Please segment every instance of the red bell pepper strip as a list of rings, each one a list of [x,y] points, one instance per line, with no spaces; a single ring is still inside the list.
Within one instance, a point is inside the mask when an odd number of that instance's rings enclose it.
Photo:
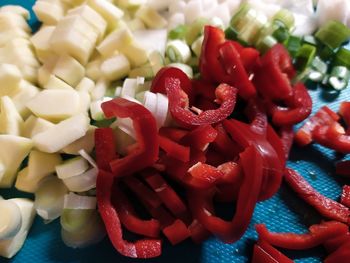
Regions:
[[[115,139],[113,131],[111,128],[99,128],[95,130],[95,146],[96,160],[98,168],[104,170],[109,171],[110,169],[109,163],[114,160],[118,158],[116,151]]]
[[[197,115],[190,111],[188,107],[188,96],[181,88],[179,80],[174,78],[167,78],[166,81],[166,87],[167,93],[169,100],[169,107],[173,118],[179,123],[185,126],[190,127],[211,124],[219,122],[227,118],[232,112],[235,106],[237,89],[225,84],[221,84],[216,88],[215,93],[217,98],[217,102],[221,105],[218,109],[213,110],[209,110],[201,112]]]
[[[172,214],[180,218],[185,214],[187,210],[186,206],[179,196],[178,195],[164,179],[160,174],[153,172],[149,172],[151,173],[144,173],[142,174],[144,179],[151,188],[152,188]]]
[[[266,134],[266,138],[268,142],[269,142],[276,152],[281,162],[282,166],[285,166],[286,160],[287,160],[285,151],[284,146],[281,139],[274,129],[269,123],[267,126]]]
[[[201,243],[208,238],[211,234],[209,231],[204,228],[202,224],[200,224],[198,220],[194,219],[190,225],[189,224],[188,230],[189,230],[191,235],[191,239],[197,244],[199,244]]]
[[[336,263],[343,262],[345,259],[345,262],[349,259],[350,255],[350,242],[345,242],[347,243],[343,243],[337,250],[327,257],[324,261],[324,263]]]
[[[239,53],[231,41],[227,41],[220,45],[219,50],[219,60],[226,73],[228,77],[224,79],[225,83],[226,83],[235,87],[238,89],[238,94],[246,100],[256,96],[256,90],[253,84],[250,79],[250,77],[247,73],[244,67]]]
[[[265,135],[267,131],[267,127],[268,123],[267,116],[264,108],[261,102],[257,101],[259,100],[255,98],[250,100],[249,99],[248,105],[245,110],[245,113],[250,121],[251,121],[250,126],[252,131],[259,134]]]
[[[254,48],[246,47],[247,48],[243,48],[241,51],[236,48],[240,54],[241,59],[244,67],[247,72],[248,73],[252,72],[256,64],[260,54],[258,50]],[[234,42],[236,41],[231,41]]]
[[[177,68],[173,67],[163,67],[163,68],[159,70],[152,82],[151,86],[150,91],[154,93],[161,93],[166,95],[166,86],[165,82],[166,78],[171,77],[173,77],[179,79],[182,90],[187,94],[191,100],[194,96],[191,80],[189,78],[183,71]]]
[[[312,100],[306,88],[303,83],[300,82],[295,85],[293,89],[294,89],[293,96],[290,102],[286,102],[288,108],[281,107],[277,106],[273,106],[271,111],[272,115],[272,121],[275,125],[280,126],[291,126],[300,122],[306,119],[310,115],[312,108]]]
[[[323,245],[327,251],[328,253],[332,253],[342,246],[343,244],[348,243],[350,244],[350,234],[348,231],[348,233],[340,235],[326,241]]]
[[[121,221],[125,228],[131,232],[142,235],[148,237],[155,238],[159,237],[160,229],[160,224],[158,220],[153,219],[147,220],[143,220],[137,217],[136,213],[132,205],[129,200],[121,191],[121,190],[114,186],[112,196],[112,202],[116,210],[119,215]]]
[[[319,109],[316,113],[316,114],[309,118],[301,128],[296,132],[295,136],[295,140],[298,145],[303,146],[304,146],[311,143],[312,141],[312,133],[316,126],[327,126],[338,120],[340,118],[338,114],[334,112],[326,106],[323,106],[323,107]]]
[[[191,147],[191,149],[194,148],[203,151],[205,151],[209,145],[211,143],[216,139],[218,132],[210,125],[204,125],[198,127],[191,131],[181,139],[181,144],[186,145]]]
[[[345,101],[341,103],[339,109],[339,113],[342,117],[347,126],[347,133],[349,133],[350,131],[350,102],[346,101]]]
[[[254,245],[253,257],[251,263],[293,263],[294,261],[290,259],[283,254],[279,251],[267,243],[267,242],[259,240],[258,242],[259,243]]]
[[[341,201],[340,200],[341,204],[342,204],[348,207],[349,209],[350,207],[350,186],[348,185],[344,185],[342,190]]]
[[[161,241],[157,239],[147,239],[139,240],[134,243],[125,241],[123,238],[122,228],[118,214],[113,206],[111,202],[111,195],[115,176],[113,174],[100,170],[97,177],[96,188],[96,192],[99,211],[102,218],[106,227],[107,234],[113,245],[119,253],[127,257],[136,258],[153,258],[159,256],[161,253]]]
[[[264,224],[259,224],[255,226],[256,230],[258,233],[260,239],[274,246],[280,247],[285,249],[300,250],[309,249],[320,245],[330,239],[348,232],[348,226],[342,223],[334,221],[328,221],[320,224],[311,226],[309,229],[309,233],[302,234],[288,233],[277,233],[269,232]]]
[[[350,178],[350,160],[345,160],[347,161],[343,161],[336,163],[336,174],[339,175],[343,176],[344,177]]]
[[[320,127],[320,126],[315,128],[313,132],[313,138],[317,143],[341,153],[345,154],[350,153],[350,135],[346,135],[344,129],[339,123],[335,122],[334,123],[328,126]]]
[[[250,145],[255,145],[260,152],[263,157],[264,161],[264,166],[263,164],[264,172],[264,176],[260,197],[259,195],[259,200],[265,200],[269,198],[275,194],[279,188],[282,180],[283,170],[283,166],[284,160],[280,160],[279,156],[271,145],[267,140],[265,136],[260,134],[255,133],[251,130],[249,125],[239,121],[233,119],[229,120],[225,120],[223,123],[225,128],[235,141],[241,145],[242,148],[247,147]]]
[[[333,200],[326,197],[315,190],[302,176],[292,169],[286,168],[284,177],[289,186],[305,201],[310,205],[314,207],[320,214],[327,218],[345,223],[349,223],[350,212],[349,208]]]
[[[218,166],[217,169],[223,173],[223,176],[219,177],[217,181],[220,185],[220,183],[227,184],[225,183],[232,184],[238,184],[241,178],[241,167],[239,163],[231,162],[227,162]]]
[[[201,163],[199,162],[191,167],[188,171],[191,175],[193,179],[190,181],[196,181],[196,183],[199,187],[204,188],[209,188],[214,186],[216,181],[220,178],[224,176],[224,173],[215,167],[212,166],[207,164]]]
[[[291,149],[293,144],[294,136],[293,126],[283,126],[281,127],[280,128],[280,136],[284,153],[285,155],[285,159],[287,160],[289,156],[290,152]]]
[[[168,239],[172,245],[175,245],[183,241],[191,236],[191,234],[184,222],[178,219],[173,223],[162,230],[164,234]]]
[[[243,180],[239,192],[236,208],[236,212],[233,218],[230,222],[224,220],[218,217],[213,214],[214,211],[212,202],[208,199],[211,199],[213,192],[209,191],[202,192],[194,191],[189,191],[189,204],[195,218],[208,230],[225,242],[233,242],[239,239],[244,233],[248,226],[253,213],[254,208],[257,201],[260,190],[262,179],[262,169],[263,161],[261,155],[254,146],[249,146],[244,152],[240,154],[240,162],[243,172]]]
[[[101,106],[107,118],[117,117],[120,118],[132,118],[133,124],[135,130],[138,147],[134,152],[121,159],[117,159],[110,162],[110,166],[113,173],[118,177],[130,175],[145,168],[153,165],[158,158],[159,149],[158,134],[157,136],[158,131],[156,121],[151,112],[141,105],[122,98],[117,98],[110,101],[104,102]]]
[[[295,71],[293,67],[292,60],[286,48],[281,44],[276,44],[261,58],[255,69],[253,81],[258,91],[266,98],[268,98],[272,101],[282,101],[291,98],[293,95],[293,88],[290,83],[290,79],[292,79],[295,75]]]
[[[188,133],[188,130],[183,130],[183,129],[167,127],[161,127],[159,130],[159,135],[165,137],[166,137],[171,140],[179,143],[182,138]]]
[[[238,157],[239,152],[243,150],[243,148],[241,147],[229,137],[229,136],[221,122],[215,126],[216,132],[217,130],[217,135],[214,141],[211,145],[215,151],[216,151],[222,156],[227,156],[228,160],[233,160],[237,157]]]
[[[167,209],[166,209],[162,206],[155,208],[150,210],[149,213],[150,211],[151,216],[160,222],[160,226],[162,230],[166,227],[172,224],[175,220],[175,218],[169,213]]]
[[[216,86],[211,83],[201,79],[193,79],[192,82],[193,91],[197,99],[200,98],[209,99],[207,100],[214,101],[215,99],[215,90]]]
[[[183,162],[188,162],[190,159],[190,147],[187,147],[177,143],[176,142],[169,139],[167,137],[159,136],[159,144],[160,148],[164,150],[167,154],[168,155],[179,160]]]

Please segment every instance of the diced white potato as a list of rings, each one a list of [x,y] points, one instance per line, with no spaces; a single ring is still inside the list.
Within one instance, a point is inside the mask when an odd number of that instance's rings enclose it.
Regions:
[[[101,99],[105,95],[107,90],[110,83],[109,81],[103,78],[100,78],[96,83],[96,85],[92,91],[90,92],[91,96],[91,100],[93,101]]]
[[[10,96],[17,92],[19,90],[21,81],[22,79],[22,75],[20,71],[16,65],[11,64],[7,64],[3,63],[5,64],[0,64],[0,84],[1,82],[0,89],[0,97],[2,96],[6,96],[6,95]]]
[[[21,227],[17,234],[11,239],[4,240],[0,241],[0,256],[8,258],[12,258],[22,247],[24,243],[30,229],[32,225],[35,215],[34,205],[32,200],[21,198],[15,198],[7,200],[13,202],[18,206],[21,213],[21,220],[22,222]]]
[[[93,60],[87,64],[85,69],[86,71],[86,76],[91,79],[95,81],[96,81],[100,78],[102,73],[101,72],[100,68],[102,61],[101,59],[96,59],[94,60]]]
[[[0,134],[8,134],[12,135],[19,136],[21,135],[21,131],[23,127],[24,122],[21,116],[18,112],[16,107],[11,98],[7,96],[2,96],[4,97],[0,97],[0,106],[1,104],[0,110],[1,108],[0,115]]]
[[[75,90],[57,89],[48,89],[40,92],[25,105],[37,116],[54,122],[56,122],[71,117],[79,112],[80,106],[80,98],[78,94]]]
[[[11,187],[15,179],[16,174],[18,169],[20,165],[24,159],[29,153],[33,146],[32,140],[22,137],[11,135],[0,135],[0,162],[4,165],[5,171],[0,181],[0,188],[6,188]]]
[[[132,68],[138,67],[146,63],[147,63],[148,59],[148,50],[147,50],[142,46],[138,43],[134,41],[130,44],[126,46],[122,47],[121,52],[126,56],[130,63]]]
[[[90,106],[91,101],[91,97],[89,92],[85,91],[79,91],[78,94],[80,98],[80,103],[79,112],[88,114],[88,110]]]
[[[51,128],[43,132],[38,134],[33,137],[33,141],[36,148],[44,152],[52,153],[57,152],[73,142],[84,136],[89,128],[89,124],[90,120],[85,114],[82,113],[63,121]]]
[[[37,190],[39,182],[45,177],[55,172],[55,167],[61,163],[62,161],[60,154],[56,153],[46,153],[34,150],[29,154],[28,166],[24,169],[27,169],[26,172],[19,173],[16,180],[15,187],[19,190],[31,193],[33,193]]]
[[[68,11],[67,16],[78,15],[80,16],[95,29],[98,33],[98,41],[99,41],[103,38],[106,31],[107,25],[106,21],[104,20],[102,16],[89,6],[87,5],[82,5]]]
[[[55,126],[55,124],[44,119],[35,117],[35,121],[32,127],[32,128],[27,130],[25,135],[27,135],[24,137],[32,138],[36,135],[49,129]]]
[[[133,39],[133,35],[132,34],[128,28],[123,28],[121,29],[117,29],[110,33],[97,47],[98,52],[103,56],[106,58],[110,57],[123,47],[128,45],[132,43]]]
[[[59,78],[54,75],[50,75],[48,80],[46,84],[42,87],[45,89],[52,89],[69,90],[74,90],[71,86]]]
[[[50,39],[55,28],[54,26],[42,26],[30,39],[35,49],[36,54],[39,60],[43,63],[49,58],[53,56],[54,56],[54,52],[51,50],[50,43]]]
[[[89,164],[84,158],[79,156],[69,160],[65,161],[61,164],[56,166],[56,171],[58,178],[63,179],[64,179],[79,175],[83,173],[89,169]]]
[[[39,21],[46,25],[53,25],[57,24],[58,21],[64,17],[64,9],[60,5],[52,3],[45,1],[37,0],[32,9],[38,18]]]
[[[78,6],[84,3],[86,0],[60,0],[61,2],[66,4],[70,6],[71,7]]]
[[[52,74],[53,73],[51,73],[58,59],[58,56],[52,56],[45,60],[43,65],[38,69],[38,82],[40,86],[40,87],[44,87],[46,85],[50,78]]]
[[[88,77],[84,77],[79,83],[76,87],[76,90],[80,92],[90,92],[94,89],[95,85],[95,82],[89,78]]]
[[[139,18],[144,22],[147,27],[152,28],[163,28],[167,26],[167,20],[160,15],[156,10],[146,5],[141,7],[140,7],[136,13],[135,16]]]
[[[124,13],[123,11],[113,4],[105,0],[88,0],[88,5],[90,6],[97,12],[106,20],[108,27],[109,30],[116,28],[118,24],[118,20],[119,20],[123,17]]]
[[[59,217],[63,211],[64,201],[64,197],[68,192],[68,190],[62,181],[55,176],[51,175],[46,177],[40,182],[37,190],[35,193],[35,199],[34,206],[37,212],[37,214],[45,220],[53,220]]]
[[[100,68],[103,76],[109,80],[112,80],[110,81],[121,79],[127,76],[131,68],[130,63],[128,59],[125,55],[121,54],[119,54],[107,59],[102,63]]]
[[[32,131],[37,119],[38,118],[33,115],[31,115],[23,122],[22,132],[21,136],[28,138],[31,138],[30,133],[31,135],[31,131]]]
[[[29,20],[30,18],[30,12],[25,8],[21,6],[17,5],[6,5],[0,8],[0,12],[7,12],[16,14],[22,16],[25,20]]]
[[[28,33],[31,33],[31,30],[25,19],[20,15],[14,13],[6,12],[0,12],[0,31],[12,29],[19,28],[23,30]]]
[[[67,154],[78,155],[80,150],[83,150],[88,153],[91,153],[95,145],[94,138],[95,131],[96,127],[94,126],[90,126],[87,132],[84,136],[62,149],[63,152]]]
[[[117,5],[125,9],[128,8],[136,8],[142,5],[147,3],[149,1],[145,0],[117,0]],[[163,0],[163,1],[160,2],[168,2]]]
[[[102,103],[113,99],[109,97],[103,97],[103,98],[92,102],[90,105],[90,110],[91,118],[94,120],[99,121],[104,119],[105,117],[103,111],[101,107]]]
[[[29,39],[30,36],[29,33],[28,33],[23,30],[19,28],[15,28],[13,29],[3,30],[1,31],[0,40],[0,47],[2,47],[6,45],[11,39],[20,38]]]
[[[70,56],[66,55],[61,55],[58,59],[52,71],[53,74],[70,85],[71,86],[76,86],[81,80],[84,76],[85,74],[85,70],[83,66],[75,59]]]
[[[127,21],[127,26],[131,31],[144,30],[146,27],[142,20],[138,18],[135,18],[129,21]]]
[[[4,200],[0,199],[0,211],[1,215],[0,220],[0,243],[2,239],[3,240],[13,238],[19,231],[21,227],[22,223],[21,213],[19,208],[15,203],[8,200]]]
[[[12,99],[18,111],[21,115],[23,119],[25,119],[30,115],[30,111],[26,106],[27,102],[31,100],[35,95],[39,93],[39,89],[37,87],[26,81],[22,81],[19,89],[12,97]]]

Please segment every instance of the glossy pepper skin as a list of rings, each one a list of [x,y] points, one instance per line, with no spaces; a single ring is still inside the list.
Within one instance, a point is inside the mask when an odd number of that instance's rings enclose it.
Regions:
[[[99,169],[102,169],[108,171],[110,170],[110,165],[109,167],[110,162],[116,159],[117,159],[116,147],[115,143],[113,130],[110,128],[99,128],[95,130],[95,143],[96,161]]]
[[[322,244],[328,240],[337,236],[342,235],[348,232],[348,226],[342,223],[335,221],[328,221],[320,224],[311,226],[309,229],[309,233],[302,234],[288,233],[277,233],[269,232],[264,224],[259,224],[255,226],[256,230],[258,233],[260,239],[274,246],[287,249],[298,250],[303,250],[312,248],[318,246]]]
[[[216,88],[215,92],[217,100],[220,106],[218,109],[213,110],[209,110],[203,111],[198,114],[191,112],[189,108],[189,103],[187,94],[182,90],[180,81],[178,79],[169,77],[166,81],[166,87],[167,93],[169,100],[169,104],[170,112],[174,120],[175,120],[180,124],[186,127],[190,127],[210,124],[217,123],[227,118],[233,111],[236,103],[236,99],[237,89],[230,86],[226,84],[221,84]]]
[[[303,199],[309,204],[315,208],[320,214],[327,218],[341,222],[345,223],[349,223],[350,212],[349,208],[348,208],[341,204],[335,201],[324,196],[318,192],[299,174],[295,171],[291,169],[287,168],[285,172],[285,177],[284,175],[285,180],[292,189]]]
[[[254,245],[253,257],[251,263],[293,263],[294,261],[290,259],[283,254],[265,241],[259,240],[257,244]]]
[[[141,170],[146,167],[151,166],[158,159],[159,147],[158,132],[156,122],[151,112],[141,105],[122,98],[117,98],[102,104],[102,108],[106,117],[109,118],[115,117],[120,118],[132,118],[134,129],[136,134],[136,138],[138,146],[136,150],[131,154],[121,159],[117,159],[110,162],[110,166],[112,171],[117,177],[121,177],[129,175]]]

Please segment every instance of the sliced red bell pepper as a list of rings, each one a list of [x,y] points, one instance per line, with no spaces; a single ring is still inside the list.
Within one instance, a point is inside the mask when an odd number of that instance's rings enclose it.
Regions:
[[[108,171],[110,170],[110,162],[116,159],[117,159],[118,156],[116,152],[116,148],[113,130],[110,128],[99,128],[95,130],[95,149],[97,166],[101,169]]]
[[[222,123],[220,123],[214,126],[217,132],[217,135],[213,143],[211,144],[213,147],[220,155],[225,156],[230,160],[234,160],[243,149],[242,147],[241,147],[229,137]]]
[[[212,143],[216,138],[218,133],[216,129],[215,129],[210,125],[203,125],[194,129],[181,139],[181,144],[186,145],[191,147],[191,149],[194,148],[203,151],[205,151],[211,142]]]
[[[198,98],[204,98],[208,100],[213,101],[215,100],[215,90],[216,86],[211,83],[206,81],[202,79],[193,79],[192,81],[192,85],[194,93],[197,99]]]
[[[276,106],[276,105],[272,107],[271,111],[272,117],[272,121],[275,125],[280,126],[291,126],[300,122],[306,119],[310,115],[312,108],[312,100],[306,88],[303,83],[299,82],[293,88],[293,96],[290,100],[290,102],[286,102],[288,108],[282,107]]]
[[[240,51],[238,50],[240,54],[241,59],[244,67],[248,73],[252,72],[256,64],[260,54],[258,50],[254,48],[249,47],[245,47]]]
[[[232,113],[235,106],[237,89],[225,84],[221,84],[216,88],[215,92],[217,101],[220,106],[218,109],[212,110],[203,111],[198,114],[191,112],[188,107],[189,106],[188,97],[181,88],[179,80],[174,78],[167,78],[166,81],[166,87],[167,93],[169,100],[169,107],[173,118],[179,123],[186,127],[190,127],[210,124],[217,123],[225,119]]]
[[[149,213],[150,211],[151,216],[160,222],[160,226],[162,230],[166,227],[172,224],[175,220],[175,218],[169,213],[167,209],[166,209],[162,206],[155,208],[150,210]]]
[[[276,44],[261,58],[255,69],[253,81],[258,91],[266,98],[268,98],[273,101],[282,101],[291,98],[293,95],[293,88],[291,85],[290,81],[295,75],[295,71],[293,67],[292,60],[286,48],[281,44]]]
[[[169,77],[173,77],[179,79],[182,90],[187,94],[190,99],[194,99],[194,92],[193,92],[191,80],[189,78],[181,69],[173,67],[163,67],[163,68],[159,70],[155,77],[152,81],[150,91],[154,93],[161,93],[166,95],[167,94],[165,80]]]
[[[275,150],[281,162],[282,166],[285,166],[286,160],[287,160],[286,155],[284,144],[283,144],[281,139],[273,127],[269,124],[267,126],[266,134],[266,138],[267,140]]]
[[[350,207],[350,186],[348,185],[344,185],[342,190],[341,201],[340,200],[341,204],[342,204],[348,207],[349,209]]]
[[[199,162],[191,167],[188,171],[191,175],[192,176],[192,180],[190,181],[195,181],[198,186],[198,187],[205,188],[209,188],[214,186],[216,181],[220,178],[224,176],[224,173],[215,167],[214,167],[210,165]]]
[[[223,80],[227,83],[237,88],[238,90],[238,94],[243,98],[247,100],[251,98],[256,96],[256,90],[253,84],[250,79],[250,77],[246,71],[242,62],[241,57],[239,53],[231,41],[226,41],[220,45],[219,50],[219,60],[227,75],[227,77]]]
[[[345,160],[347,161],[343,161],[336,163],[336,174],[339,175],[343,176],[344,177],[349,177],[350,179],[350,160]]]
[[[309,233],[302,234],[288,233],[277,233],[269,232],[264,224],[259,224],[255,226],[256,230],[258,233],[260,239],[274,246],[280,247],[285,249],[300,250],[309,249],[318,246],[322,244],[328,240],[337,236],[342,235],[348,232],[348,226],[342,223],[335,221],[330,221],[326,222],[322,222],[321,224],[311,226],[309,229]]]
[[[196,243],[199,244],[201,243],[208,238],[211,234],[209,231],[204,228],[202,224],[200,224],[198,220],[194,219],[190,225],[189,224],[188,230],[189,230],[191,235],[191,239]]]
[[[167,137],[159,136],[159,144],[160,148],[164,150],[167,154],[168,155],[179,160],[183,162],[188,162],[190,159],[190,147],[184,146],[169,139]]]
[[[343,205],[333,200],[326,197],[318,192],[299,174],[295,171],[289,168],[286,168],[284,177],[289,186],[305,201],[310,205],[314,207],[320,214],[327,218],[345,223],[348,223],[350,218],[350,210]]]
[[[259,243],[254,245],[253,257],[251,263],[293,263],[294,261],[290,259],[273,247],[266,242],[261,240],[258,242]]]
[[[163,232],[164,234],[168,239],[172,245],[175,245],[183,241],[191,236],[191,234],[184,222],[178,219],[176,220],[175,220],[173,224],[170,225],[163,229]]]
[[[350,255],[350,242],[345,242],[347,243],[343,243],[337,250],[327,257],[324,261],[326,263],[334,263],[345,262],[349,259]]]
[[[239,163],[233,162],[227,162],[218,166],[217,169],[223,173],[223,176],[219,177],[217,181],[220,185],[222,183],[227,184],[225,183],[232,184],[238,184],[241,178],[241,166]]]
[[[174,141],[179,143],[182,138],[188,133],[188,130],[186,130],[178,128],[165,127],[161,127],[159,130],[159,135],[166,137]]]
[[[286,161],[288,159],[290,152],[291,149],[293,144],[294,136],[293,126],[282,126],[281,128],[280,126],[280,131],[279,131],[285,157]]]
[[[151,112],[141,105],[122,98],[117,98],[103,103],[101,106],[107,118],[117,117],[118,118],[130,118],[132,119],[138,145],[137,150],[123,158],[114,160],[110,162],[110,166],[113,173],[114,174],[119,177],[130,175],[145,168],[153,165],[158,158],[159,149],[158,132],[156,121]]]
[[[335,237],[326,241],[323,245],[327,251],[328,253],[332,253],[342,246],[342,245],[346,243],[350,243],[350,233],[348,232],[345,234],[343,234]]]
[[[349,133],[350,131],[350,102],[346,101],[345,101],[341,103],[339,109],[339,113],[342,117],[347,126],[347,133]]]
[[[326,106],[322,106],[316,113],[316,114],[309,118],[301,128],[296,132],[295,136],[295,140],[298,145],[303,146],[304,146],[311,143],[312,141],[312,133],[316,126],[327,126],[334,122],[339,120],[339,115],[331,110]]]
[[[155,238],[159,237],[160,229],[160,225],[159,221],[154,219],[146,220],[141,219],[137,216],[135,211],[130,201],[118,187],[113,187],[112,202],[116,210],[119,215],[121,221],[125,228],[131,232],[142,235],[148,237]]]
[[[267,119],[267,115],[264,108],[262,104],[258,99],[254,98],[255,99],[250,99],[247,106],[245,110],[245,114],[246,114],[251,123],[250,124],[251,130],[259,134],[265,135],[267,131],[268,120]]]
[[[136,258],[153,258],[159,256],[161,253],[161,241],[157,239],[147,239],[139,240],[134,243],[125,241],[123,237],[122,229],[120,221],[119,216],[111,202],[111,197],[114,180],[115,176],[113,174],[100,170],[97,177],[96,188],[96,193],[99,211],[105,225],[107,233],[113,245],[119,253],[127,257]]]
[[[253,146],[249,146],[244,152],[240,154],[240,162],[243,172],[243,180],[239,192],[239,194],[236,206],[236,212],[232,220],[228,222],[214,215],[213,205],[211,200],[214,192],[210,191],[201,192],[199,191],[188,191],[189,204],[195,218],[208,230],[225,242],[233,242],[239,239],[243,235],[249,224],[260,190],[262,179],[262,168],[263,162],[260,152]]]

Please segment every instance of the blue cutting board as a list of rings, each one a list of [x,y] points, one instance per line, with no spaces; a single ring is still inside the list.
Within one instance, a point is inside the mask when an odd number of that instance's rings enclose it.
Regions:
[[[171,263],[186,262],[223,263],[238,263],[250,261],[254,243],[257,237],[253,226],[258,223],[265,223],[270,230],[282,232],[305,232],[310,224],[320,222],[317,213],[298,198],[287,187],[283,186],[277,194],[269,200],[259,203],[256,208],[249,228],[243,237],[234,244],[224,244],[215,238],[210,239],[200,245],[196,245],[188,241],[174,247],[168,243],[164,243],[162,256],[156,259],[144,260],[129,259],[121,256],[115,251],[107,238],[97,245],[84,249],[72,249],[65,246],[60,238],[60,226],[58,220],[46,226],[41,219],[37,217],[22,250],[11,260],[0,258],[0,263],[10,262],[15,263],[38,263],[51,262],[55,263],[64,262],[74,263],[83,262],[115,262],[119,263],[144,262],[164,262]],[[303,148],[294,147],[288,165],[298,171],[320,192],[328,197],[335,199],[339,198],[342,185],[350,182],[338,177],[334,173],[334,163],[341,158],[332,151],[316,145]],[[310,91],[314,102],[314,112],[326,103],[332,110],[338,110],[339,101],[350,100],[350,89],[348,88],[337,99],[329,101],[319,89]],[[321,248],[297,252],[283,251],[297,262],[303,262],[307,263],[318,262],[327,254]],[[18,4],[30,9],[35,0],[0,0],[0,6],[8,4]],[[0,189],[0,194],[6,198],[22,196],[31,197],[31,195],[20,193],[14,190],[6,190]],[[32,12],[31,24],[33,28],[37,28],[39,24]]]

